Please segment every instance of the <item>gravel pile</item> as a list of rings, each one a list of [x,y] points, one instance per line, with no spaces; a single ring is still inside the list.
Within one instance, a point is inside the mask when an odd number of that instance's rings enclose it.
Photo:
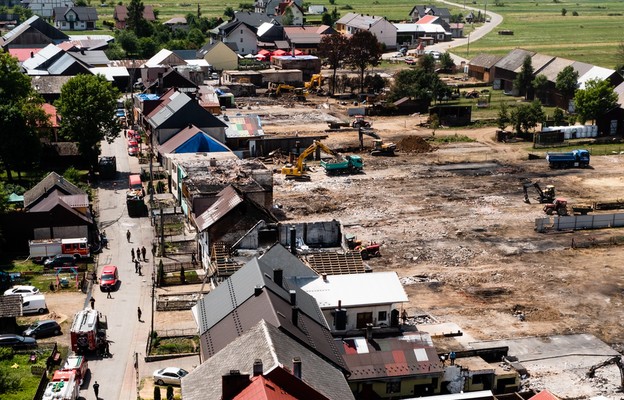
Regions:
[[[425,153],[433,151],[434,148],[421,137],[412,135],[401,139],[397,144],[397,150],[408,153]]]

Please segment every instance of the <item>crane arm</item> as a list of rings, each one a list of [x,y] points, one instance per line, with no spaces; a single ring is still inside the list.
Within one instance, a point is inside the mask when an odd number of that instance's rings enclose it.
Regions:
[[[318,147],[325,152],[336,158],[340,158],[338,154],[321,142],[315,140],[312,144],[301,153],[297,159],[296,166],[298,170],[303,171],[303,166],[305,159],[311,155]]]

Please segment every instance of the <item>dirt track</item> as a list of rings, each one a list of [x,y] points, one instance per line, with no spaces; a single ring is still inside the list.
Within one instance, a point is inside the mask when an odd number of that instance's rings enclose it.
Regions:
[[[609,343],[623,343],[624,255],[618,245],[608,245],[623,234],[617,229],[541,234],[534,232],[534,219],[543,216],[542,206],[533,200],[531,205],[523,203],[522,180],[527,178],[556,186],[559,195],[574,203],[624,198],[624,182],[619,171],[624,159],[620,156],[593,157],[591,170],[550,170],[544,160],[526,160],[530,144],[502,144],[494,141],[494,127],[471,130],[438,130],[435,135],[468,135],[478,142],[442,145],[430,153],[398,153],[397,157],[371,157],[364,151],[365,173],[353,176],[327,177],[317,166],[310,182],[285,181],[281,175],[275,174],[275,200],[292,220],[340,219],[348,231],[360,239],[382,243],[382,257],[370,260],[369,264],[377,271],[394,270],[404,279],[410,300],[409,314],[428,313],[441,321],[453,321],[477,339],[487,339],[578,332],[592,333]],[[291,108],[291,117],[265,122],[264,127],[266,134],[285,132],[324,133],[329,112],[342,119],[341,108],[333,103],[328,109],[321,107]],[[409,135],[430,136],[431,130],[417,127],[420,116],[391,118],[372,117],[374,127],[384,140],[397,143]],[[333,148],[356,149],[358,142],[355,130],[329,134],[326,144]],[[246,112],[271,113],[270,107],[260,106]],[[365,144],[371,146],[371,138],[366,137]],[[573,239],[577,248],[571,249]],[[526,319],[520,322],[519,313]]]

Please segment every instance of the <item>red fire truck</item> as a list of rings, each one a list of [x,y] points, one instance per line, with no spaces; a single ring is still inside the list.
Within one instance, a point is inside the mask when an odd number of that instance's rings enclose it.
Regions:
[[[86,308],[76,314],[70,330],[72,350],[78,354],[82,354],[103,348],[106,342],[106,336],[107,322],[106,317],[96,310],[90,308]]]

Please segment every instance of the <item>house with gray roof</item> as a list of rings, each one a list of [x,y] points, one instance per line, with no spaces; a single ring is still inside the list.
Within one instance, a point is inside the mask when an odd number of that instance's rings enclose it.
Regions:
[[[502,89],[506,92],[517,93],[513,87],[513,81],[515,80],[517,72],[521,68],[526,57],[531,57],[537,53],[532,51],[516,48],[500,59],[494,66],[494,78],[495,82],[494,86]]]
[[[207,360],[230,343],[232,339],[242,335],[263,319],[338,368],[346,371],[343,361],[339,356],[325,319],[315,299],[300,289],[289,286],[285,277],[290,276],[291,271],[288,264],[275,269],[266,262],[265,257],[270,259],[270,251],[261,258],[254,258],[200,300],[192,309],[197,324],[200,337],[200,354],[202,360]]]
[[[70,7],[55,7],[53,14],[55,25],[58,29],[73,31],[94,30],[98,17],[96,8],[92,7],[85,7],[74,6]]]
[[[88,66],[59,47],[53,44],[49,44],[38,52],[22,62],[22,66],[26,74],[31,76],[42,75],[55,75],[74,76],[78,74],[91,74]]]
[[[261,318],[240,335],[231,337],[231,341],[181,380],[182,397],[186,400],[220,400],[227,397],[223,383],[227,383],[226,388],[237,386],[231,378],[249,380],[249,375],[269,374],[274,368],[282,366],[292,366],[292,373],[297,374],[304,383],[327,398],[334,400],[349,400],[354,398],[345,378],[345,371],[320,355],[282,329]],[[229,376],[234,369],[242,375],[236,376]],[[317,399],[308,395],[295,398]]]
[[[257,28],[244,22],[235,19],[224,25],[218,27],[218,33],[217,35],[219,40],[225,43],[236,43],[237,47],[237,51],[238,55],[256,54],[258,50],[257,47],[257,38],[256,34]]]
[[[43,47],[49,44],[56,44],[69,40],[68,36],[38,16],[36,14],[4,35],[0,39],[0,46],[6,50],[13,47]]]
[[[194,99],[172,87],[160,97],[158,105],[148,114],[143,116],[145,123],[145,128],[154,148],[166,142],[176,134],[189,125],[194,125],[221,143],[225,143],[225,129],[227,125],[202,107]]]
[[[389,49],[393,49],[397,47],[397,28],[383,16],[375,16],[353,13],[348,13],[335,22],[336,31],[349,37],[360,30],[368,31],[374,35],[380,43],[382,43]]]
[[[48,19],[52,19],[54,16],[54,9],[58,7],[74,7],[74,2],[70,0],[67,1],[63,0],[26,0],[22,2],[23,6],[28,8],[32,10],[33,14]]]
[[[245,23],[250,26],[257,28],[264,23],[267,22],[274,24],[281,25],[281,17],[273,15],[268,15],[264,13],[251,12],[247,11],[236,11],[233,20]]]
[[[494,79],[494,67],[496,64],[502,57],[500,56],[483,53],[479,53],[468,62],[468,76],[472,77],[487,83],[492,83]]]
[[[409,14],[410,18],[414,22],[422,18],[427,15],[435,16],[439,17],[443,20],[449,25],[451,14],[448,8],[444,8],[438,7],[431,5],[417,5],[412,8]]]

